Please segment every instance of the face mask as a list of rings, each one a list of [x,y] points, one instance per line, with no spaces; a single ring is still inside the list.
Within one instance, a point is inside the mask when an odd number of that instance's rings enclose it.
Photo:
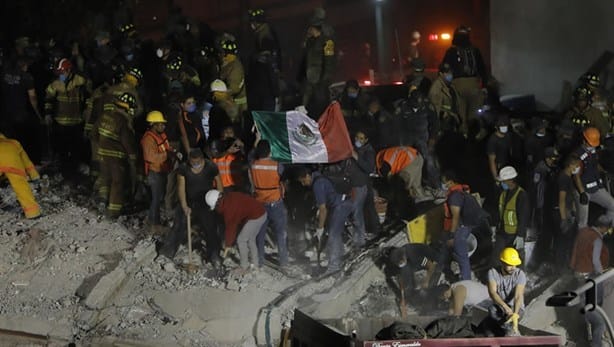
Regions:
[[[508,189],[509,191],[509,185],[506,183],[502,182],[501,185],[501,187],[502,189],[507,191]]]
[[[134,58],[134,54],[127,54],[125,57],[127,61],[132,61]]]
[[[59,79],[61,82],[65,82],[67,79],[68,75],[66,74],[61,74],[59,75]]]
[[[354,144],[356,148],[360,148],[364,145],[358,140],[355,140]]]
[[[577,167],[573,169],[571,173],[574,175],[577,175],[580,171],[580,167]]]
[[[448,186],[444,183],[441,183],[441,188],[443,191],[447,191],[448,190]]]
[[[357,98],[358,94],[359,93],[348,93],[348,97],[353,99],[356,98]]]
[[[190,166],[192,167],[192,168],[196,170],[200,169],[203,165],[204,164],[195,164]]]
[[[406,266],[407,265],[406,261],[405,263],[401,264],[398,265],[398,268],[402,268]]]
[[[447,74],[445,75],[444,76],[444,80],[449,83],[453,80],[453,75],[451,74]]]
[[[545,137],[545,135],[547,134],[538,132],[537,131],[536,136],[541,138]]]
[[[196,104],[193,104],[191,105],[186,108],[186,110],[189,114],[190,113],[195,112],[196,108]]]
[[[503,126],[499,127],[499,132],[503,134],[507,133],[508,131],[508,127],[506,126]]]
[[[163,50],[159,48],[156,51],[156,55],[158,58],[162,58],[163,56]]]

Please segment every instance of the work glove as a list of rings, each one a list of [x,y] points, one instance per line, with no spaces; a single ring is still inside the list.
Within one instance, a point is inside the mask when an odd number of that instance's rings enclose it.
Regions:
[[[512,324],[513,332],[517,334],[519,333],[518,324],[520,316],[516,313],[513,313],[508,319],[505,323],[507,324],[511,323]]]
[[[520,236],[516,236],[513,242],[513,245],[515,249],[520,250],[524,249],[524,238]]]
[[[585,205],[587,205],[589,202],[589,197],[587,193],[585,192],[584,192],[580,194],[580,199],[579,197],[580,203],[580,204]]]

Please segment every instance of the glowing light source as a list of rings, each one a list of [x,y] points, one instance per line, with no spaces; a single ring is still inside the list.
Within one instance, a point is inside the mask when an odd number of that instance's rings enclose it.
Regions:
[[[440,36],[441,40],[449,40],[451,39],[451,35],[448,33],[442,33]]]
[[[369,80],[364,80],[363,83],[365,86],[369,86],[373,83]]]
[[[396,81],[395,80],[394,85],[401,85],[404,83],[401,81]]]
[[[430,41],[437,41],[438,39],[438,35],[436,34],[429,34],[428,39]]]

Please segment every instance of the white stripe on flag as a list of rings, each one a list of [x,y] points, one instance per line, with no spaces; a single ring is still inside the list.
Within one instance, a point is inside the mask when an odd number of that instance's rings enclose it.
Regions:
[[[296,111],[288,111],[286,115],[286,121],[289,146],[293,162],[310,163],[324,163],[328,162],[328,153],[320,132],[317,122],[300,112]]]

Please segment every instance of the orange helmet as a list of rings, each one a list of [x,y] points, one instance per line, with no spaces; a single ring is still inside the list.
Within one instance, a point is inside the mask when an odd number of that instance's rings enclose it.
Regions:
[[[583,134],[584,138],[589,145],[593,147],[596,147],[600,145],[600,133],[598,129],[594,127],[587,127],[583,132]]]

